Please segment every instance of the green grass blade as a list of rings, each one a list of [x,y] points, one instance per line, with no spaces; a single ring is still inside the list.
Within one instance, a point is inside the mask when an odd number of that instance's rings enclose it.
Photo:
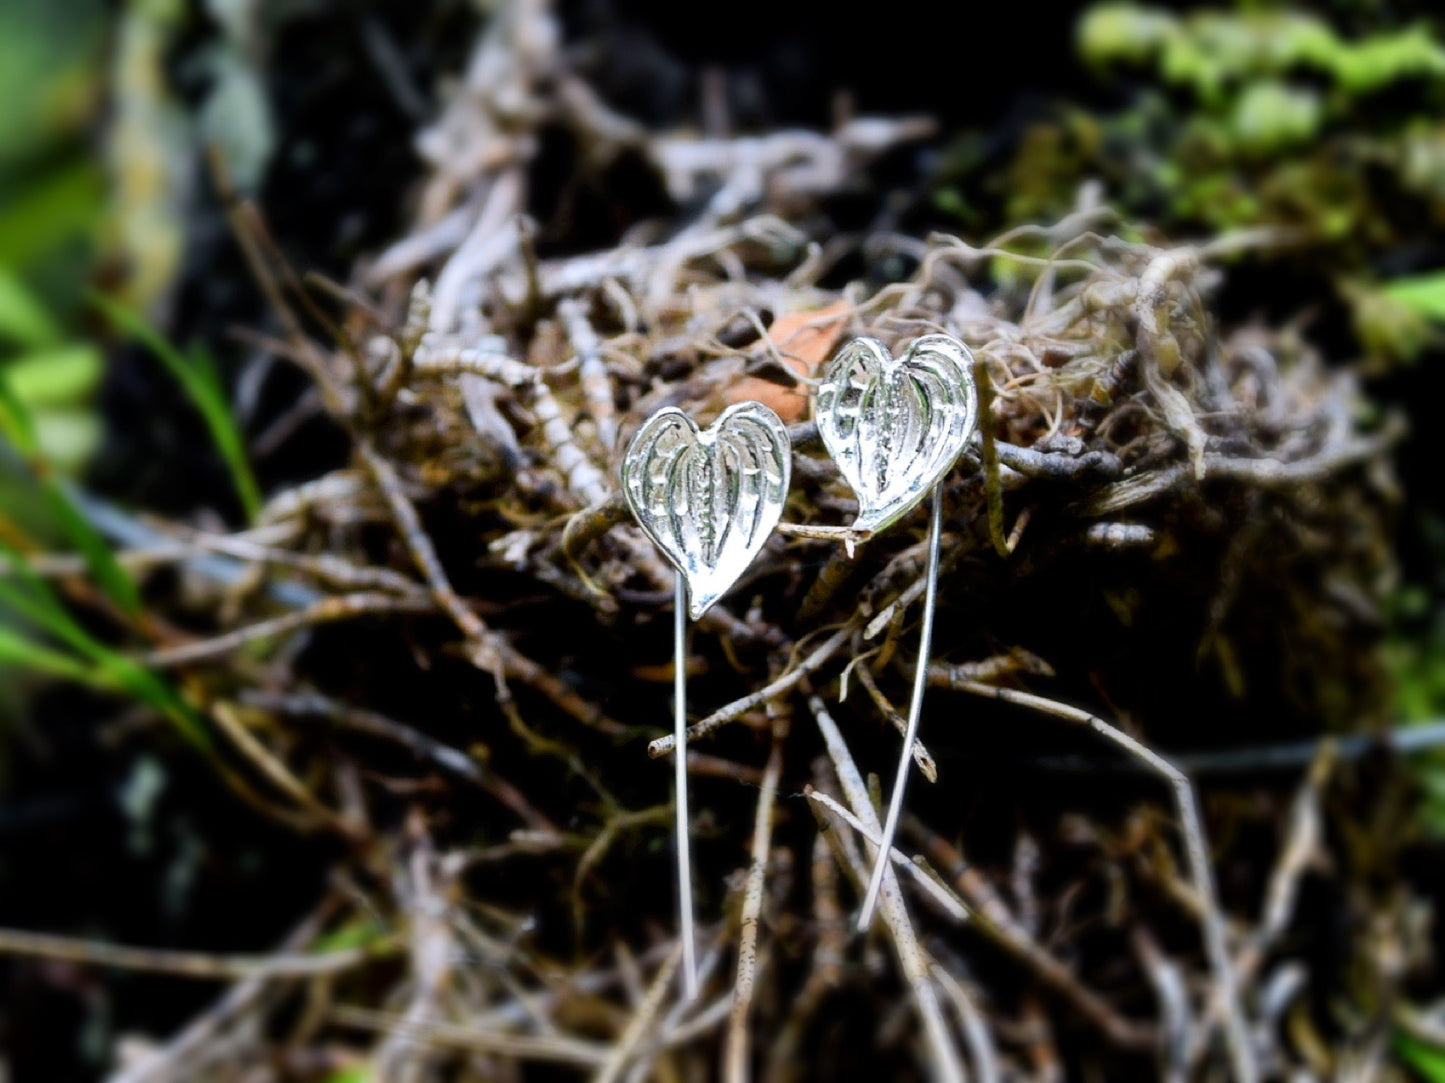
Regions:
[[[77,342],[34,347],[4,363],[6,374],[16,396],[32,410],[69,406],[88,397],[99,383],[105,363],[100,352],[93,344]]]
[[[95,638],[71,615],[57,595],[30,567],[22,554],[0,540],[0,555],[8,565],[0,576],[0,604],[14,611],[91,663],[94,668],[84,679],[84,683],[123,692],[150,707],[173,723],[186,738],[204,749],[210,748],[210,740],[197,714],[171,684],[135,661]]]
[[[133,579],[118,562],[110,546],[91,523],[67,496],[41,455],[34,422],[25,403],[15,392],[4,370],[0,368],[0,431],[26,458],[40,485],[53,514],[71,543],[84,560],[97,585],[123,612],[133,618],[141,612],[140,596]]]
[[[91,301],[119,327],[150,350],[178,382],[201,414],[215,446],[229,469],[236,492],[248,516],[254,520],[263,506],[260,491],[245,454],[245,444],[216,371],[207,358],[187,359],[169,342],[138,315],[104,295],[92,292]]]
[[[77,683],[92,685],[99,684],[94,670],[71,656],[41,645],[27,638],[16,629],[0,625],[0,665],[6,665]]]
[[[40,348],[57,345],[62,336],[58,326],[45,307],[12,269],[0,265],[0,339],[28,348]]]
[[[1445,1052],[1435,1046],[1429,1045],[1403,1034],[1396,1034],[1394,1041],[1395,1049],[1400,1058],[1414,1070],[1422,1078],[1430,1083],[1445,1083]]]
[[[94,659],[98,649],[106,649],[74,618],[51,588],[32,569],[22,553],[4,542],[0,542],[0,555],[5,561],[4,575],[0,575],[0,602],[80,654]]]
[[[228,467],[238,494],[249,518],[254,521],[260,513],[263,503],[259,488],[250,467],[244,441],[231,413],[218,370],[203,346],[196,344],[191,350],[191,366],[205,385],[214,390],[216,418],[208,420],[217,447]]]
[[[369,1063],[363,1063],[354,1066],[338,1069],[325,1079],[325,1083],[368,1083],[373,1077],[373,1069]]]
[[[0,367],[0,432],[18,449],[22,456],[33,461],[38,455],[38,443],[34,422],[27,407],[14,390],[4,369]]]
[[[1435,272],[1420,275],[1398,278],[1386,283],[1383,290],[1386,295],[1431,319],[1445,321],[1445,272]]]
[[[14,196],[0,208],[0,263],[23,271],[71,239],[92,233],[107,208],[105,172],[97,162],[82,160],[76,164],[49,171],[38,181]]]

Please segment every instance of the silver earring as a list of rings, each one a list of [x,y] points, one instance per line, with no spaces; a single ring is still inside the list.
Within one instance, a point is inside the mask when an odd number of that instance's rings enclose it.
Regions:
[[[827,367],[817,393],[815,416],[824,445],[859,500],[859,512],[852,529],[865,534],[885,529],[932,493],[925,600],[919,651],[903,747],[876,861],[858,921],[860,931],[867,930],[888,865],[921,713],[936,600],[942,517],[942,481],[969,443],[977,422],[977,393],[972,371],[974,360],[967,347],[946,334],[920,337],[896,359],[882,343],[869,337],[852,340],[841,349]]]
[[[792,460],[788,430],[772,409],[754,401],[729,406],[708,429],[700,431],[691,418],[675,407],[661,409],[646,420],[627,449],[621,468],[622,490],[637,522],[676,569],[674,640],[674,691],[676,846],[684,983],[687,1000],[695,999],[697,988],[687,803],[685,637],[687,614],[697,621],[731,586],[754,559],[779,521],[790,483]]]

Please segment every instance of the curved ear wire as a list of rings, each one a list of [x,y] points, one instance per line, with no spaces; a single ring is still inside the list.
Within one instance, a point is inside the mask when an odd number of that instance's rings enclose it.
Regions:
[[[818,391],[815,415],[823,442],[860,503],[855,530],[878,531],[895,522],[932,493],[924,608],[918,656],[903,746],[877,856],[858,921],[860,931],[868,929],[890,858],[921,714],[936,601],[942,517],[942,481],[964,451],[978,422],[978,397],[972,370],[974,359],[966,346],[946,334],[920,337],[897,359],[876,339],[859,338],[845,345],[830,363]]]
[[[630,444],[621,465],[622,493],[639,524],[675,568],[674,693],[676,845],[684,984],[688,1001],[698,995],[689,842],[686,762],[686,617],[696,620],[727,591],[752,562],[779,521],[791,479],[791,445],[787,430],[775,412],[760,402],[742,402],[728,408],[708,429],[702,430],[680,409],[669,406],[648,417]]]

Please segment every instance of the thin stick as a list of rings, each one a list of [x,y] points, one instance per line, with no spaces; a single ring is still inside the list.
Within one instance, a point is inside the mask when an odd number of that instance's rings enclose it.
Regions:
[[[791,689],[827,662],[853,636],[857,625],[851,621],[844,625],[831,637],[795,666],[764,687],[733,702],[709,715],[686,732],[686,740],[690,742],[706,736],[719,727],[740,717]],[[657,758],[676,748],[678,737],[674,735],[654,739],[648,746],[648,756]]]
[[[394,945],[386,943],[315,954],[287,953],[266,956],[214,954],[128,946],[6,928],[0,930],[0,954],[57,960],[79,964],[162,974],[200,980],[227,980],[305,978],[338,973],[394,951]]]
[[[935,990],[929,978],[927,957],[918,941],[918,935],[908,915],[899,881],[891,873],[885,877],[881,910],[884,923],[893,941],[897,957],[917,1007],[930,1057],[931,1078],[942,1083],[963,1083],[965,1075],[950,1037]],[[815,718],[845,797],[860,821],[871,830],[877,830],[878,819],[860,772],[836,724],[817,695],[809,695],[808,704]],[[862,885],[863,861],[848,859],[844,871],[852,871],[855,884]],[[845,837],[836,832],[828,832],[829,837],[839,844],[839,853],[848,854]]]
[[[678,961],[678,956],[675,950],[661,964],[650,986],[618,1039],[613,1045],[593,1078],[593,1083],[615,1083],[628,1063],[643,1045],[647,1037],[657,1027],[657,1018]],[[688,952],[689,940],[683,939],[684,955]]]
[[[946,912],[957,922],[967,921],[970,915],[966,904],[953,890],[930,874],[919,862],[911,859],[895,847],[888,851],[891,861],[916,879],[925,892]],[[840,817],[862,837],[872,843],[877,844],[878,836],[870,830],[850,811],[825,792],[806,785],[803,796],[821,804]]]
[[[746,1083],[749,1077],[750,1044],[749,1017],[758,965],[758,934],[763,901],[765,876],[770,852],[773,823],[773,810],[783,763],[781,734],[776,732],[758,799],[750,861],[740,921],[737,969],[724,1052],[723,1078],[730,1083]]]
[[[1218,901],[1196,794],[1190,778],[1177,767],[1122,730],[1080,708],[1017,690],[963,680],[950,683],[951,688],[1037,710],[1088,727],[1126,750],[1164,778],[1173,790],[1187,860],[1202,907],[1201,921],[1204,946],[1215,981],[1215,994],[1225,1007],[1225,1033],[1237,1082],[1252,1083],[1259,1078],[1248,1027],[1238,995],[1234,966],[1228,950],[1224,922]]]
[[[893,839],[896,832],[914,744],[917,735],[926,686],[934,613],[936,605],[939,556],[942,524],[942,486],[941,481],[933,490],[925,584],[925,599],[918,657],[905,735],[891,798],[874,867],[858,920],[857,930],[864,933],[869,928],[885,872],[889,865]]]
[[[698,989],[694,936],[694,913],[691,879],[687,784],[687,762],[685,753],[686,713],[686,597],[683,576],[678,572],[675,583],[674,658],[675,740],[675,784],[676,840],[680,922],[680,934],[683,950],[683,977],[686,1000],[691,1001],[697,997]]]
[[[416,1020],[393,1014],[340,1004],[328,1012],[329,1019],[342,1026],[395,1035],[423,1045],[508,1057],[523,1061],[532,1060],[585,1068],[604,1064],[610,1050],[602,1044],[561,1035],[531,1036],[428,1020]]]
[[[211,660],[257,640],[274,638],[307,627],[378,613],[425,613],[435,610],[435,604],[428,598],[402,597],[387,593],[361,592],[352,594],[323,597],[304,609],[260,621],[212,638],[161,649],[144,656],[143,663],[152,668],[167,668]]]

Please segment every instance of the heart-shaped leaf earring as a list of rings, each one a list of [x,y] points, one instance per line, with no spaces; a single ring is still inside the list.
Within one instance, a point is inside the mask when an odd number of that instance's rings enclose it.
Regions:
[[[759,402],[742,402],[726,409],[710,428],[700,431],[690,417],[672,406],[658,411],[646,420],[628,447],[621,469],[622,491],[640,526],[677,570],[674,631],[674,693],[677,864],[684,981],[687,999],[695,998],[697,989],[687,805],[685,640],[686,614],[696,620],[729,589],[756,556],[779,521],[790,483],[792,460],[788,431],[775,412]]]
[[[860,502],[853,530],[874,533],[899,519],[932,492],[925,599],[919,651],[903,747],[877,857],[859,918],[858,929],[867,930],[890,857],[922,707],[936,598],[942,515],[942,481],[969,443],[977,422],[977,393],[972,371],[974,360],[966,346],[947,335],[930,335],[919,338],[896,359],[882,343],[872,338],[856,338],[841,349],[825,371],[816,396],[815,416],[823,443]]]

